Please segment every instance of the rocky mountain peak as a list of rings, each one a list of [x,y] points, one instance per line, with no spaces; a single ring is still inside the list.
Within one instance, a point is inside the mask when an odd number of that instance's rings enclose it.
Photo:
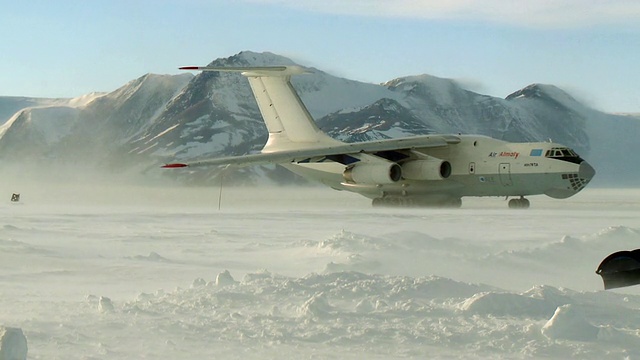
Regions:
[[[294,65],[295,63],[289,58],[269,52],[263,52],[243,51],[229,57],[223,58],[219,58],[211,62],[208,66],[259,66],[282,65]]]
[[[550,103],[554,103],[563,107],[575,110],[580,110],[586,107],[565,91],[553,85],[534,83],[507,96],[505,99],[509,101],[530,100],[535,100]]]

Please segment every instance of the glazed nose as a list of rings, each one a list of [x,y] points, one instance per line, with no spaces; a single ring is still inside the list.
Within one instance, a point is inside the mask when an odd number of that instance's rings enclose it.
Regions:
[[[595,175],[596,171],[595,170],[590,164],[585,161],[583,161],[580,165],[578,174],[580,178],[587,180],[591,180]]]

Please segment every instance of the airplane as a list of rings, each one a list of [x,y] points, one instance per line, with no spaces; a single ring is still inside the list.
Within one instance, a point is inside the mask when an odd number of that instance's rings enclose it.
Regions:
[[[238,72],[248,79],[269,134],[267,142],[259,153],[182,163],[165,164],[163,168],[176,168],[225,165],[242,166],[271,163],[279,165],[303,177],[320,182],[334,189],[350,191],[372,199],[372,206],[419,207],[461,207],[463,197],[499,196],[512,199],[507,203],[510,208],[528,208],[531,204],[525,196],[542,194],[559,199],[571,197],[583,189],[595,175],[595,169],[570,148],[553,142],[512,143],[480,135],[437,134],[352,143],[346,143],[330,137],[320,130],[290,82],[291,76],[311,73],[301,66],[228,67],[185,66],[180,70]]]

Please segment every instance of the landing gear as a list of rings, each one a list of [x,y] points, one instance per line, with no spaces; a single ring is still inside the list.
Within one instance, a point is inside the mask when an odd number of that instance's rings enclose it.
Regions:
[[[377,198],[373,199],[372,204],[373,207],[415,207],[416,205],[414,199],[406,197],[394,196],[384,196],[386,197]]]
[[[526,209],[530,207],[530,203],[529,200],[523,197],[518,198],[520,199],[511,199],[508,204],[509,208],[516,209]]]
[[[449,199],[442,207],[451,208],[461,208],[462,204],[462,199],[460,198],[451,198],[453,199]]]
[[[382,197],[373,199],[372,204],[373,207],[397,207],[401,208],[422,207],[445,208],[460,208],[462,204],[462,198],[436,198],[438,199],[416,197],[404,196],[384,196]]]

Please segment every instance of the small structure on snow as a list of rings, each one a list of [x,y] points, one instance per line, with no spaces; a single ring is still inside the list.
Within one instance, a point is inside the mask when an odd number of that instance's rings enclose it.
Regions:
[[[24,335],[22,329],[18,328],[0,326],[0,360],[26,360],[28,350],[26,337]]]
[[[14,202],[19,202],[20,200],[20,193],[13,193],[11,197],[11,201]]]

